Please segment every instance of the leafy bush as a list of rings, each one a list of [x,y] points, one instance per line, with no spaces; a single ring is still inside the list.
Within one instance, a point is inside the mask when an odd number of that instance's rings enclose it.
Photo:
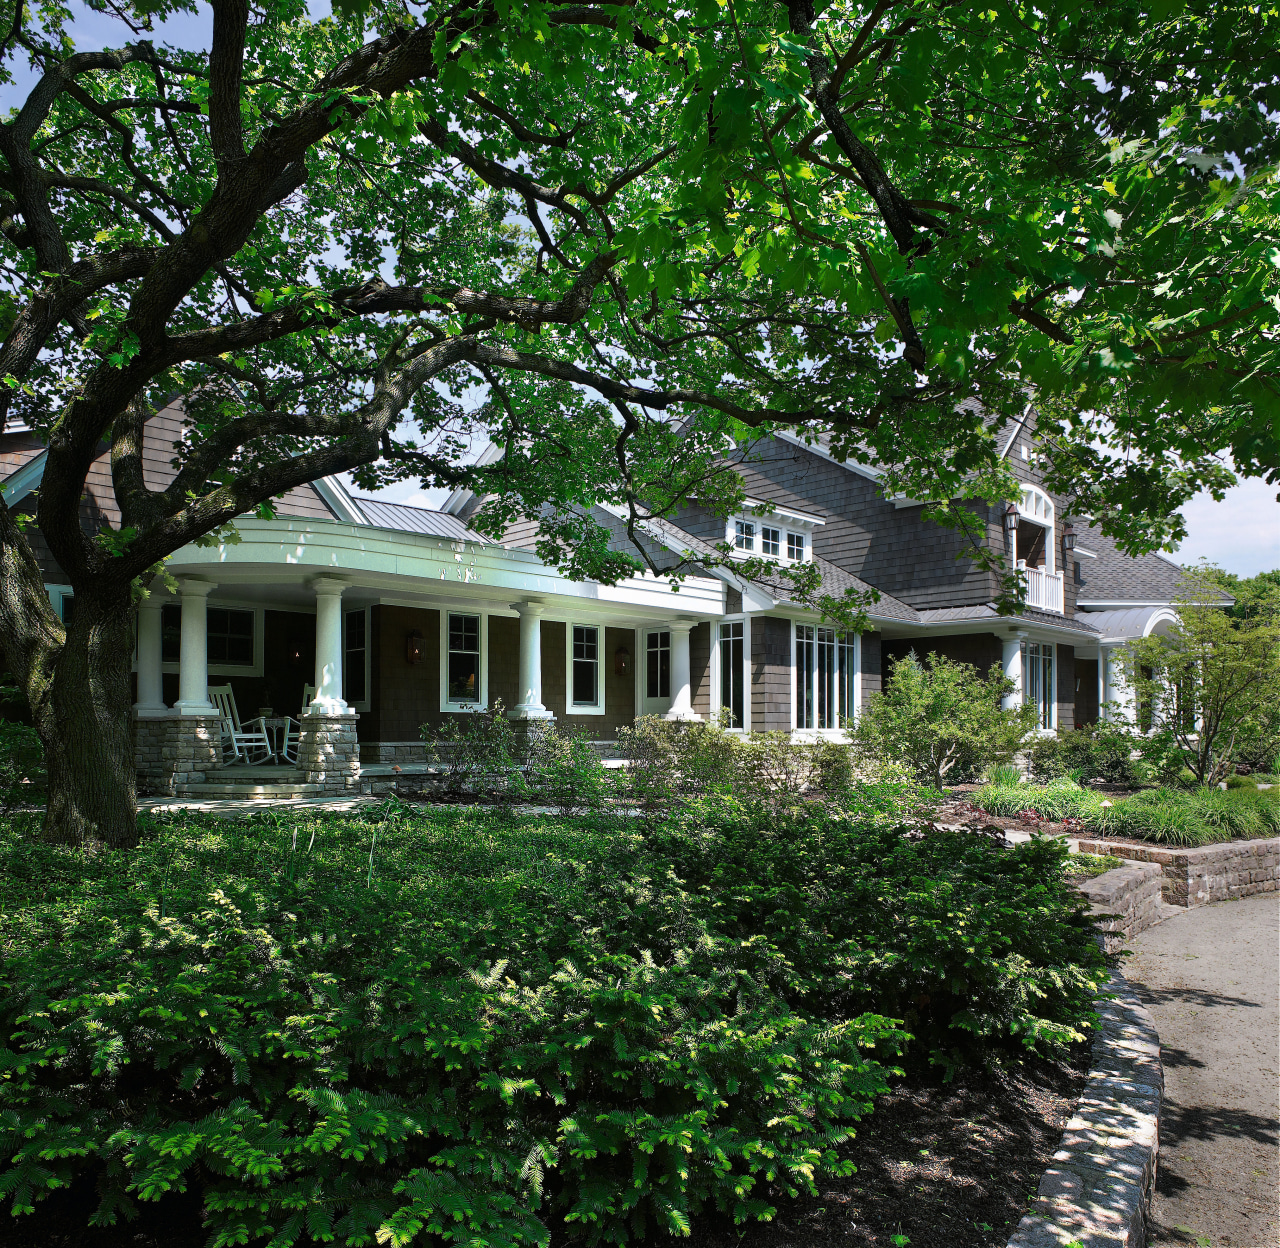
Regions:
[[[1023,706],[1013,710],[1001,710],[1001,698],[1014,687],[995,666],[982,678],[973,666],[955,662],[940,655],[927,655],[922,662],[912,653],[894,663],[882,693],[872,695],[852,734],[861,752],[877,758],[898,760],[907,765],[919,781],[940,789],[944,783],[963,781],[991,766],[1010,762],[1037,721],[1035,707]]]
[[[200,1194],[211,1245],[314,1240],[543,1245],[556,1235],[619,1243],[657,1229],[684,1234],[697,1211],[712,1207],[739,1221],[769,1216],[779,1198],[815,1188],[815,1175],[845,1169],[836,1149],[883,1088],[896,1050],[914,1062],[1071,1039],[1088,1017],[1102,962],[1079,904],[1062,880],[1062,849],[1041,843],[1006,852],[959,833],[907,839],[887,822],[708,801],[675,820],[517,818],[502,809],[434,809],[427,818],[391,804],[362,818],[270,814],[231,824],[195,816],[151,825],[141,852],[128,856],[38,846],[15,823],[0,841],[0,1157],[0,1188],[22,1213],[82,1177],[97,1184],[102,1222],[186,1188]],[[889,1019],[907,1019],[910,1041]]]
[[[0,808],[9,812],[15,805],[43,800],[45,789],[45,776],[43,750],[35,729],[22,723],[0,718]]]
[[[521,742],[499,699],[490,709],[451,716],[439,725],[423,724],[419,731],[427,747],[427,760],[439,769],[439,783],[450,793],[474,793],[482,790],[495,795],[520,789],[520,769],[523,762]]]
[[[1071,730],[1060,730],[1056,735],[1036,738],[1028,747],[1031,774],[1033,779],[1044,782],[1070,775],[1080,782],[1099,781],[1136,788],[1142,779],[1135,753],[1135,740],[1130,730],[1123,724],[1104,722],[1084,726]]]
[[[537,723],[529,727],[524,758],[521,795],[533,801],[552,805],[566,815],[578,810],[599,808],[613,790],[610,775],[584,731],[545,723]]]

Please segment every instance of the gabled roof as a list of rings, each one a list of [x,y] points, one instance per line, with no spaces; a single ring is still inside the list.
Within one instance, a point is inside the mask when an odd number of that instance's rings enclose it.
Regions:
[[[1120,608],[1125,605],[1152,606],[1172,604],[1187,594],[1192,587],[1185,572],[1178,564],[1158,553],[1130,556],[1119,550],[1114,540],[1090,523],[1077,537],[1076,560],[1080,566],[1080,580],[1077,586],[1077,606],[1084,609]],[[1225,607],[1235,600],[1221,591],[1213,591]]]
[[[490,540],[471,529],[458,517],[442,511],[358,496],[353,500],[369,526],[391,530],[419,533],[423,535],[458,541],[467,541],[479,544],[492,544]]]

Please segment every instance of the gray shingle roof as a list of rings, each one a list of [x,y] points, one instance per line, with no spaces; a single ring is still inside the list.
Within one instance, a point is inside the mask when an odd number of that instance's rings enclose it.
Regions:
[[[1091,635],[1096,634],[1097,630],[1077,617],[1073,619],[1064,615],[1026,608],[1018,616],[1001,616],[992,604],[980,604],[971,606],[927,609],[918,611],[919,622],[925,624],[942,624],[978,620],[990,620],[994,623],[1011,624],[1019,621],[1056,627]]]
[[[489,540],[470,529],[457,517],[441,511],[358,496],[355,501],[371,527],[414,533],[450,540],[462,540],[483,544],[490,544]]]
[[[1190,589],[1183,568],[1159,553],[1131,556],[1120,551],[1113,540],[1091,524],[1078,533],[1077,547],[1098,556],[1094,558],[1077,556],[1081,579],[1077,586],[1077,602],[1081,604],[1098,603],[1171,604]],[[1229,595],[1219,594],[1225,605],[1232,601]]]

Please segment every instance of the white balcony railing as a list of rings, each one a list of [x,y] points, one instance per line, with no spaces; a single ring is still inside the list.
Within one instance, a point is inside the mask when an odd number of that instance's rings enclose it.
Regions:
[[[1020,561],[1018,567],[1025,577],[1027,586],[1026,605],[1032,608],[1064,614],[1064,582],[1062,573],[1051,573],[1041,567],[1028,567]]]

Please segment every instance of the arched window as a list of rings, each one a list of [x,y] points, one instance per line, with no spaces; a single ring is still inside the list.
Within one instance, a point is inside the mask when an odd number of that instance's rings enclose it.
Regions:
[[[1031,566],[1042,566],[1045,571],[1051,574],[1055,572],[1055,556],[1054,527],[1055,511],[1052,499],[1041,489],[1033,485],[1024,485],[1018,505],[1019,521],[1017,540],[1017,559]]]

